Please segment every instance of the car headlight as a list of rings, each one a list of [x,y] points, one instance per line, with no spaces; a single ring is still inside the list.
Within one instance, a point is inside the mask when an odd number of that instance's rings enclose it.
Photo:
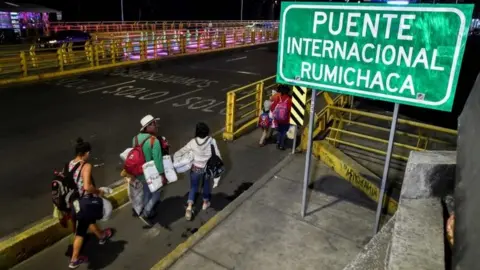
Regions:
[[[48,41],[49,44],[53,44],[57,43],[57,40],[52,40]]]

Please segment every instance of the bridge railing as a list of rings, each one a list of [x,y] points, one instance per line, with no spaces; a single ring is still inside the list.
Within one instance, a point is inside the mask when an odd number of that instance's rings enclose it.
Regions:
[[[151,32],[147,35],[133,35],[121,37],[97,37],[93,40],[81,45],[75,45],[71,43],[63,44],[58,48],[42,48],[35,44],[20,51],[16,50],[1,50],[0,55],[0,85],[18,82],[24,82],[75,74],[143,62],[156,60],[160,58],[173,57],[190,54],[198,54],[224,50],[238,47],[242,47],[265,43],[275,42],[279,36],[276,29],[258,32],[237,31],[233,28],[215,31],[204,31],[199,33],[179,32],[173,34]]]
[[[386,155],[386,150],[388,142],[389,127],[392,119],[392,116],[376,113],[368,112],[347,107],[352,104],[350,97],[340,95],[334,100],[330,99],[326,101],[329,105],[316,114],[314,126],[315,127],[313,136],[323,138],[333,145],[337,147],[341,145],[379,155]],[[394,146],[394,151],[392,157],[398,160],[406,161],[411,150],[417,151],[434,150],[448,150],[455,149],[457,132],[458,131],[406,119],[399,118],[398,121]],[[307,129],[302,133],[301,149],[305,151],[307,144]]]
[[[114,21],[108,22],[70,22],[52,23],[47,26],[46,29],[48,33],[56,32],[64,30],[77,30],[91,32],[103,32],[136,31],[151,31],[162,30],[201,29],[209,27],[216,28],[239,27],[244,27],[255,22],[272,27],[278,27],[278,21],[138,21],[124,22]]]
[[[223,140],[231,141],[240,136],[244,133],[250,131],[256,127],[258,119],[263,109],[263,104],[265,100],[270,98],[272,90],[277,88],[277,84],[275,80],[276,76],[271,76],[261,80],[227,92],[226,97],[226,110],[225,127],[223,135]],[[311,99],[310,92],[307,95],[307,104]]]

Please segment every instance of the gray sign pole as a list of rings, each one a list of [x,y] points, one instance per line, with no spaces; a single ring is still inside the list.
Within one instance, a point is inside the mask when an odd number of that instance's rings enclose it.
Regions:
[[[397,103],[395,103],[390,131],[386,157],[385,161],[383,174],[378,203],[377,207],[375,224],[374,231],[374,236],[378,232],[380,225],[380,219],[382,211],[386,184],[388,177],[390,162],[393,150],[396,127],[400,105]]]
[[[311,162],[313,133],[314,125],[315,113],[316,91],[315,89],[312,89],[311,102],[309,121],[308,137],[306,157],[305,165],[304,178],[303,190],[302,203],[302,211],[301,213],[302,217],[305,217],[306,211],[306,203],[307,191],[308,185],[310,181],[310,168]]]

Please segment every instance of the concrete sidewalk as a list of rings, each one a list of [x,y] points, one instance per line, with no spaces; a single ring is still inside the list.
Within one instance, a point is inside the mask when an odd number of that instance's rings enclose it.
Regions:
[[[343,269],[357,254],[372,236],[375,217],[375,203],[340,177],[331,169],[319,161],[314,160],[312,172],[312,183],[309,189],[307,216],[303,219],[300,214],[303,176],[305,158],[303,154],[296,154],[283,160],[276,170],[264,176],[234,202],[222,211],[225,219],[187,250],[169,269],[195,270],[204,269],[287,269]],[[166,263],[159,262],[154,269],[162,269]],[[233,204],[237,205],[232,209]]]

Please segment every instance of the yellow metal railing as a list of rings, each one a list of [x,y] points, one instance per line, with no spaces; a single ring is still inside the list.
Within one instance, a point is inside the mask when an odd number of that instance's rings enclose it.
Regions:
[[[58,48],[44,48],[37,46],[26,46],[20,51],[3,49],[0,53],[0,85],[4,84],[37,80],[41,78],[50,78],[74,74],[135,63],[156,60],[160,58],[191,54],[196,54],[216,51],[265,43],[275,42],[279,36],[276,29],[259,33],[246,34],[243,29],[229,28],[221,30],[205,31],[198,33],[181,32],[167,33],[162,31],[145,34],[130,35],[121,37],[117,36],[94,36],[93,40],[82,45],[64,44]]]
[[[335,107],[327,108],[335,114],[333,127],[329,127],[330,133],[326,139],[336,147],[340,144],[381,155],[386,155],[386,147],[388,143],[387,136],[389,132],[389,128],[385,127],[392,121],[392,117],[384,115],[352,109]],[[401,160],[407,161],[410,150],[419,151],[423,151],[431,149],[438,150],[454,149],[456,143],[455,139],[458,131],[405,119],[398,119],[398,125],[394,145],[395,150],[391,157]],[[369,124],[364,122],[351,120],[352,116],[361,117],[377,120],[386,121],[385,126]],[[345,129],[345,125],[360,127],[364,130],[369,130],[368,134]],[[355,139],[349,140],[341,138],[346,135]],[[346,119],[342,116],[350,115],[350,119]],[[372,143],[358,143],[363,141]],[[380,147],[373,147],[379,143]],[[445,137],[445,139],[440,139],[440,137]]]
[[[259,81],[241,87],[228,92],[226,96],[226,112],[225,127],[222,139],[230,141],[240,136],[244,132],[256,127],[259,115],[260,115],[263,109],[263,102],[270,97],[269,91],[276,88],[275,76],[271,76]],[[311,99],[308,93],[307,104]],[[307,112],[308,110],[308,104],[307,106]]]
[[[341,95],[334,100],[326,98],[329,105],[316,114],[315,120],[314,139],[321,133],[329,134],[324,138],[335,146],[344,145],[380,155],[386,155],[386,147],[388,143],[387,136],[390,129],[387,127],[392,120],[391,116],[362,111],[345,107],[350,101],[351,97]],[[455,143],[454,139],[457,135],[457,131],[410,120],[402,119],[398,119],[398,127],[396,134],[394,145],[397,151],[392,154],[392,157],[400,160],[408,160],[408,154],[410,150],[421,151],[428,150],[434,148],[437,150],[443,150],[454,147]],[[361,117],[368,118],[380,121],[385,121],[384,126],[377,124],[352,120],[352,119]],[[305,151],[307,143],[307,129],[302,134],[301,148]],[[363,133],[346,129],[353,126],[367,131]],[[350,140],[342,138],[347,136],[351,138]],[[373,147],[380,144],[380,147]]]
[[[276,87],[275,76],[272,76],[267,78],[236,89],[228,92],[226,96],[226,112],[225,129],[223,135],[224,140],[232,140],[241,133],[256,125],[259,116],[262,110],[263,102],[267,96],[267,91]]]

